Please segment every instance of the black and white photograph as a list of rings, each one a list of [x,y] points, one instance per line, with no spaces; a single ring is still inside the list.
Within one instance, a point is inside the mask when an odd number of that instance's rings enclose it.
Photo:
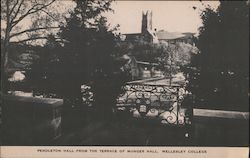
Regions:
[[[0,142],[1,146],[51,146],[106,147],[172,147],[244,147],[249,148],[249,10],[250,1],[154,1],[146,0],[142,1],[108,0],[1,0],[1,59]],[[132,148],[128,152],[141,152]],[[207,152],[194,150],[189,152]],[[7,158],[9,155],[1,155]]]

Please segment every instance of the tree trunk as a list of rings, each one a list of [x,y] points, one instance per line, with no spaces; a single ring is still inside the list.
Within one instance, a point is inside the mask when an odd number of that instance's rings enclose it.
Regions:
[[[9,49],[10,32],[11,30],[10,22],[9,7],[9,0],[7,0],[6,3],[6,14],[7,18],[6,21],[6,25],[5,36],[3,46],[3,51],[1,66],[1,73],[2,71],[1,82],[2,92],[5,93],[7,93],[8,89],[7,88],[7,83],[8,65]]]

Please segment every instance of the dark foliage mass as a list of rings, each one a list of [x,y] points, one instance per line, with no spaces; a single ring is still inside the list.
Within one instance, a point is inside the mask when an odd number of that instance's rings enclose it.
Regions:
[[[215,11],[210,8],[205,9],[201,15],[203,25],[200,29],[200,33],[197,44],[200,51],[201,52],[193,57],[191,65],[192,71],[189,70],[190,76],[190,90],[196,95],[199,100],[203,100],[202,105],[206,104],[211,108],[215,108],[243,110],[248,110],[249,78],[249,5],[244,1],[221,1],[219,8]]]
[[[44,93],[54,93],[63,98],[71,102],[75,101],[80,104],[82,100],[81,89],[81,85],[89,85],[94,95],[95,105],[98,105],[100,109],[110,109],[106,106],[113,106],[121,86],[126,80],[126,73],[121,71],[122,61],[117,60],[116,44],[119,39],[120,38],[113,33],[114,30],[109,28],[105,17],[101,17],[101,13],[110,10],[110,1],[75,1],[77,5],[69,18],[66,19],[67,22],[65,26],[62,26],[58,34],[62,42],[59,43],[53,36],[50,37],[43,51],[40,52],[41,56],[31,67],[31,70],[26,74],[29,81],[33,86],[36,91]]]

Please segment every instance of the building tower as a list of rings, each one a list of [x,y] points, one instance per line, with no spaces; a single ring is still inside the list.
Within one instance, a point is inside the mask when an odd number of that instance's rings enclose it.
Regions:
[[[146,13],[143,12],[142,15],[142,23],[141,32],[144,33],[147,31],[152,31],[152,11],[146,11]]]

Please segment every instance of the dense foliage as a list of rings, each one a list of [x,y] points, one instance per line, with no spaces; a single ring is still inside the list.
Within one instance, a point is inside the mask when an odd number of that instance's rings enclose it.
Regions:
[[[122,66],[121,61],[117,60],[116,53],[116,44],[119,37],[113,33],[114,29],[110,29],[105,17],[101,16],[102,13],[110,10],[110,1],[84,1],[76,0],[76,7],[71,13],[70,17],[66,18],[67,24],[61,27],[58,35],[61,40],[58,42],[53,36],[49,39],[39,60],[38,60],[32,65],[31,70],[27,74],[29,81],[33,83],[34,89],[47,91],[44,93],[54,93],[64,98],[66,102],[68,100],[81,104],[82,99],[81,90],[81,85],[86,85],[90,86],[94,96],[95,105],[97,105],[99,109],[111,111],[111,108],[107,108],[107,106],[113,106],[116,98],[119,93],[120,88],[126,79],[126,77],[120,68]]]
[[[192,60],[191,67],[187,72],[190,74],[190,90],[195,94],[198,99],[204,101],[198,105],[204,105],[209,108],[229,109],[244,110],[248,110],[249,78],[249,5],[244,1],[221,1],[220,5],[216,11],[208,7],[202,12],[201,17],[204,25],[200,29],[200,33],[197,44],[200,51],[200,53],[194,56]]]

